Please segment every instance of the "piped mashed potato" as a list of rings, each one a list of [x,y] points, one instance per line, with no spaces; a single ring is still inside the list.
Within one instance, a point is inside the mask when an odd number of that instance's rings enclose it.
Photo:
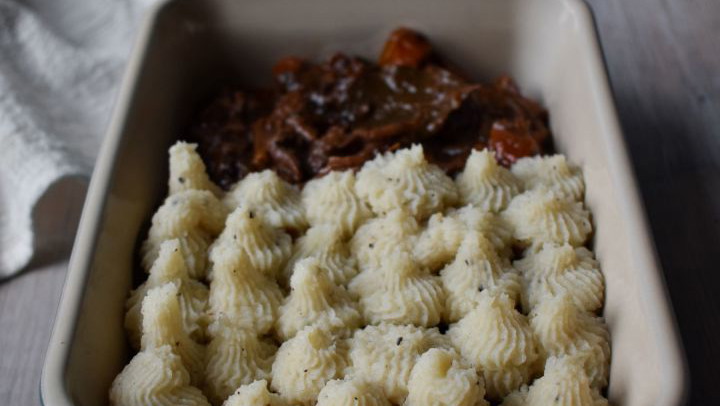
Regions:
[[[385,153],[367,162],[359,171],[331,172],[307,183],[303,189],[287,183],[270,170],[251,174],[225,192],[211,181],[194,145],[180,142],[170,149],[169,196],[155,214],[141,254],[149,278],[130,293],[127,303],[126,328],[137,353],[117,377],[110,390],[110,403],[115,406],[178,405],[272,405],[485,406],[489,404],[595,406],[608,404],[601,394],[608,381],[610,349],[608,328],[600,315],[604,296],[604,281],[598,261],[586,246],[593,227],[583,201],[584,183],[581,171],[560,155],[522,158],[510,170],[499,165],[488,151],[472,151],[465,168],[454,179],[425,159],[421,145]]]

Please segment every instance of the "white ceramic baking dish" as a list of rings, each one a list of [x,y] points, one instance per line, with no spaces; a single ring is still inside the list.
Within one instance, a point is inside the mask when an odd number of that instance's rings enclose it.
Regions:
[[[126,75],[113,120],[101,152],[89,190],[43,372],[41,388],[43,402],[49,406],[85,406],[106,404],[109,384],[126,362],[129,353],[122,325],[125,299],[130,289],[137,244],[146,223],[166,192],[167,148],[187,124],[191,115],[221,84],[256,85],[266,82],[274,60],[289,54],[320,58],[335,49],[374,57],[388,32],[400,24],[425,31],[442,53],[477,78],[485,81],[505,71],[515,78],[525,93],[548,106],[557,149],[582,166],[587,182],[587,205],[592,209],[596,230],[593,243],[607,280],[605,315],[612,334],[612,362],[608,397],[615,406],[676,406],[682,403],[686,385],[684,361],[663,281],[618,125],[590,12],[579,0],[463,0],[451,2],[436,0],[367,0],[348,2],[329,0],[296,1],[292,0],[177,0],[156,7],[148,17]]]

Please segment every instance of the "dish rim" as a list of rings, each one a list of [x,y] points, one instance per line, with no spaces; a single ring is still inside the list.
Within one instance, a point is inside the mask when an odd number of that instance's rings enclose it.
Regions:
[[[640,286],[641,302],[652,303],[661,306],[649,314],[656,315],[648,324],[661,327],[656,335],[659,352],[667,355],[665,367],[663,391],[657,398],[662,399],[672,399],[668,404],[685,405],[689,396],[690,374],[678,326],[663,270],[658,257],[654,239],[650,230],[646,207],[640,195],[635,171],[630,161],[629,153],[617,113],[614,93],[609,76],[608,63],[600,39],[599,31],[593,9],[587,0],[561,0],[576,10],[582,21],[582,31],[595,63],[591,63],[592,76],[602,82],[597,84],[596,89],[600,94],[606,122],[610,128],[605,132],[609,149],[615,152],[610,155],[611,164],[608,169],[613,173],[613,178],[621,182],[625,201],[632,212],[620,211],[626,220],[625,224],[633,226],[628,228],[631,244],[637,244],[635,253],[644,256],[639,260],[653,270],[649,272],[639,272],[642,282]]]

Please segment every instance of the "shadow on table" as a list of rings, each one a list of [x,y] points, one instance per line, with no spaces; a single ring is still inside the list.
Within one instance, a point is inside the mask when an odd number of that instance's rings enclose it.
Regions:
[[[31,261],[19,275],[25,272],[29,272],[69,258],[72,248],[84,201],[88,183],[87,179],[83,177],[66,177],[53,184],[37,204],[33,213],[33,219],[35,234],[35,252]]]

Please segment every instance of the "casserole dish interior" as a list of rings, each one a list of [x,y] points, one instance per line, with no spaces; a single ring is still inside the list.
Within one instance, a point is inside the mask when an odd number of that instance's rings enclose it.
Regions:
[[[126,77],[114,119],[104,145],[89,192],[43,374],[42,395],[46,405],[106,405],[109,385],[128,360],[129,352],[123,328],[124,302],[132,285],[138,243],[144,236],[149,218],[167,191],[167,150],[202,105],[223,85],[254,86],[267,83],[273,62],[286,55],[299,55],[320,60],[337,50],[374,58],[388,32],[401,24],[427,34],[440,52],[476,79],[487,81],[504,72],[513,76],[527,96],[538,100],[549,109],[556,149],[583,168],[587,186],[586,201],[594,216],[595,233],[593,244],[607,281],[605,314],[612,336],[612,359],[608,397],[614,405],[678,405],[682,399],[685,382],[684,365],[667,299],[617,124],[591,17],[585,5],[576,0],[463,0],[450,3],[437,0],[366,0],[350,4],[328,0],[292,1],[176,0],[157,7],[149,16]]]

